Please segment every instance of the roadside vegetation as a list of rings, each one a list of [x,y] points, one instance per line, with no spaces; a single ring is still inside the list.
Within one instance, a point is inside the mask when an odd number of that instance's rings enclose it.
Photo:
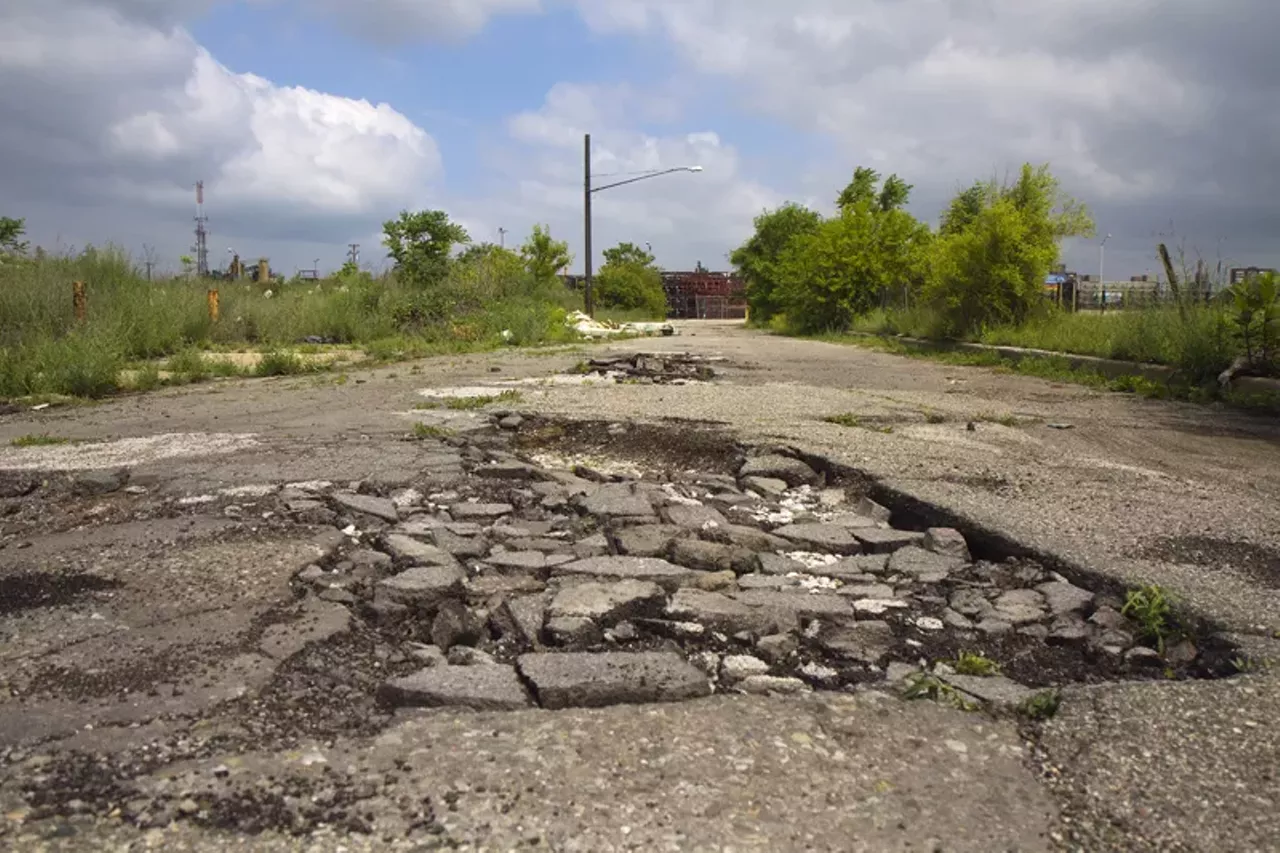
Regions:
[[[894,174],[883,180],[876,171],[860,167],[837,199],[838,213],[830,218],[791,202],[756,218],[754,234],[730,256],[745,279],[752,322],[783,334],[814,335],[847,342],[853,334],[1006,345],[1166,365],[1176,369],[1175,382],[1154,384],[1135,376],[1111,381],[1092,371],[1064,370],[1062,363],[1012,365],[993,353],[987,364],[1125,391],[1191,399],[1232,398],[1216,381],[1224,371],[1280,377],[1280,284],[1273,275],[1260,275],[1226,289],[1207,302],[1177,286],[1179,277],[1165,251],[1161,254],[1169,275],[1171,297],[1167,304],[1132,310],[1070,313],[1045,298],[1043,283],[1058,260],[1061,240],[1094,235],[1094,223],[1086,207],[1063,192],[1048,167],[1026,164],[1012,182],[980,181],[958,193],[946,208],[936,229],[905,212],[912,187]],[[925,357],[969,357],[970,353],[944,353]],[[1184,262],[1181,281],[1191,279]]]
[[[583,307],[582,293],[567,288],[559,274],[572,260],[567,245],[539,225],[517,252],[472,240],[444,211],[404,212],[384,225],[384,243],[394,266],[378,277],[350,263],[327,279],[262,282],[156,275],[152,281],[126,252],[108,245],[54,256],[28,246],[21,219],[0,217],[0,399],[36,399],[53,395],[89,398],[228,376],[278,376],[310,373],[353,362],[380,363],[444,353],[578,341],[565,317]],[[624,244],[606,253],[597,317],[620,321],[665,317],[661,283],[651,257]],[[72,282],[85,282],[83,320],[73,307]],[[216,288],[219,294],[218,317],[211,314],[206,291]]]

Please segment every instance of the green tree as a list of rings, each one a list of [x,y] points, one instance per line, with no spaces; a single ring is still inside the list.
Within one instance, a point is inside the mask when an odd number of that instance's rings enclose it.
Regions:
[[[776,315],[781,309],[777,291],[779,262],[783,253],[793,241],[804,235],[813,233],[821,226],[823,219],[819,213],[801,205],[790,202],[774,210],[766,211],[755,218],[753,235],[730,255],[730,260],[744,279],[747,301],[753,318],[765,321]]]
[[[554,240],[547,226],[535,225],[531,235],[519,251],[528,271],[536,280],[543,282],[555,279],[563,269],[571,263],[572,259],[567,242]]]
[[[624,242],[613,248],[604,251],[605,263],[595,278],[593,287],[596,301],[601,307],[644,311],[647,315],[656,319],[666,317],[666,296],[662,286],[661,273],[654,265],[654,257],[646,251],[631,243]]]
[[[885,180],[878,197],[878,207],[883,212],[901,209],[907,204],[913,186],[907,183],[894,173]]]
[[[25,233],[25,220],[20,218],[14,218],[0,216],[0,253],[25,254],[29,244],[21,239]]]
[[[451,221],[446,212],[439,210],[413,212],[401,211],[399,218],[384,223],[384,244],[395,263],[396,270],[412,283],[422,285],[440,282],[447,272],[450,256],[456,245],[470,243],[470,237],[462,226]]]
[[[837,207],[841,210],[851,207],[861,202],[874,202],[877,198],[877,189],[880,179],[880,174],[876,171],[867,167],[860,166],[855,169],[852,180],[841,192],[837,198]]]
[[[846,329],[856,316],[886,305],[892,295],[917,284],[924,278],[931,235],[928,227],[900,209],[881,210],[877,195],[870,192],[844,208],[840,215],[822,223],[815,231],[800,236],[789,245],[778,266],[780,304],[792,326],[807,332]]]
[[[1034,167],[1025,163],[1015,183],[999,187],[993,182],[975,185],[956,196],[943,219],[943,237],[937,242],[927,295],[943,315],[952,333],[973,333],[988,325],[1023,322],[1042,302],[1044,279],[1058,259],[1061,239],[1094,234],[1094,224],[1086,208],[1061,190],[1060,185],[1047,166]]]
[[[605,259],[606,266],[611,265],[620,266],[629,264],[644,267],[652,267],[656,258],[649,252],[630,242],[622,242],[615,247],[604,250],[603,254]]]

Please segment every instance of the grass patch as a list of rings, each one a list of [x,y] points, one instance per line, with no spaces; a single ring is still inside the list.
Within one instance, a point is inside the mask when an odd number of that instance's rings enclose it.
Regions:
[[[852,413],[842,413],[821,418],[824,422],[848,428],[860,428],[884,434],[893,434],[893,427],[876,425],[865,422],[858,416]]]
[[[478,410],[497,403],[519,403],[522,398],[520,392],[513,390],[508,390],[496,395],[482,395],[467,397],[459,397],[447,398],[443,401],[445,407],[452,410],[469,411]]]
[[[958,674],[983,677],[990,677],[1000,674],[1000,668],[998,663],[977,653],[962,651],[958,657],[953,663],[953,667]]]
[[[254,369],[255,375],[262,377],[287,376],[316,372],[317,368],[314,364],[304,359],[294,352],[278,350],[265,352]]]
[[[442,440],[451,437],[455,434],[452,430],[439,426],[421,423],[415,423],[412,430],[412,434],[415,439],[422,440]]]
[[[1061,693],[1056,690],[1046,690],[1038,693],[1023,701],[1017,711],[1023,716],[1034,721],[1044,721],[1055,717],[1061,705]]]
[[[70,443],[70,439],[62,437],[52,436],[45,434],[29,434],[12,439],[10,443],[13,447],[21,448],[55,446],[64,445]]]

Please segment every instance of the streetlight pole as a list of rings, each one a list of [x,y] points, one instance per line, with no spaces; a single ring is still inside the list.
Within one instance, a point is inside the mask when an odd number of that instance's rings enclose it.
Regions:
[[[1106,292],[1104,271],[1105,261],[1105,248],[1107,241],[1113,236],[1109,232],[1104,238],[1100,245],[1099,278],[1099,283],[1102,299],[1102,303],[1101,307],[1104,312],[1106,308]]]
[[[588,316],[594,316],[594,307],[592,269],[592,195],[598,192],[677,172],[690,172],[695,173],[703,171],[702,166],[685,166],[656,171],[602,186],[593,187],[591,179],[591,134],[584,134],[584,247],[585,251],[584,302],[585,310]]]
[[[584,140],[584,228],[585,232],[584,247],[585,251],[584,284],[584,305],[586,314],[590,317],[594,317],[594,307],[592,281],[592,196],[593,192],[591,184],[591,135],[587,133]]]

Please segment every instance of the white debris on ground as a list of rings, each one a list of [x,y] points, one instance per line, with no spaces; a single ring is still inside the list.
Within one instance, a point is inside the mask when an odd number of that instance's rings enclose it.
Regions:
[[[643,473],[640,468],[613,458],[586,454],[576,454],[569,456],[552,453],[541,453],[530,456],[531,461],[540,467],[552,469],[571,470],[578,465],[582,465],[602,474],[610,476],[615,475],[638,479],[642,477]]]
[[[0,447],[0,470],[21,471],[35,470],[56,471],[95,470],[137,466],[169,459],[233,453],[257,446],[258,442],[253,434],[188,433],[184,434],[166,434],[109,441],[20,448]]]
[[[618,324],[594,319],[582,312],[576,311],[566,316],[566,325],[585,337],[594,338],[611,337],[621,335],[639,335],[650,336],[654,335],[671,336],[677,333],[674,327],[670,323],[660,322],[638,322]]]
[[[833,565],[839,562],[839,557],[829,554],[823,554],[819,553],[798,551],[785,553],[784,556],[811,569],[819,569],[823,567]]]

